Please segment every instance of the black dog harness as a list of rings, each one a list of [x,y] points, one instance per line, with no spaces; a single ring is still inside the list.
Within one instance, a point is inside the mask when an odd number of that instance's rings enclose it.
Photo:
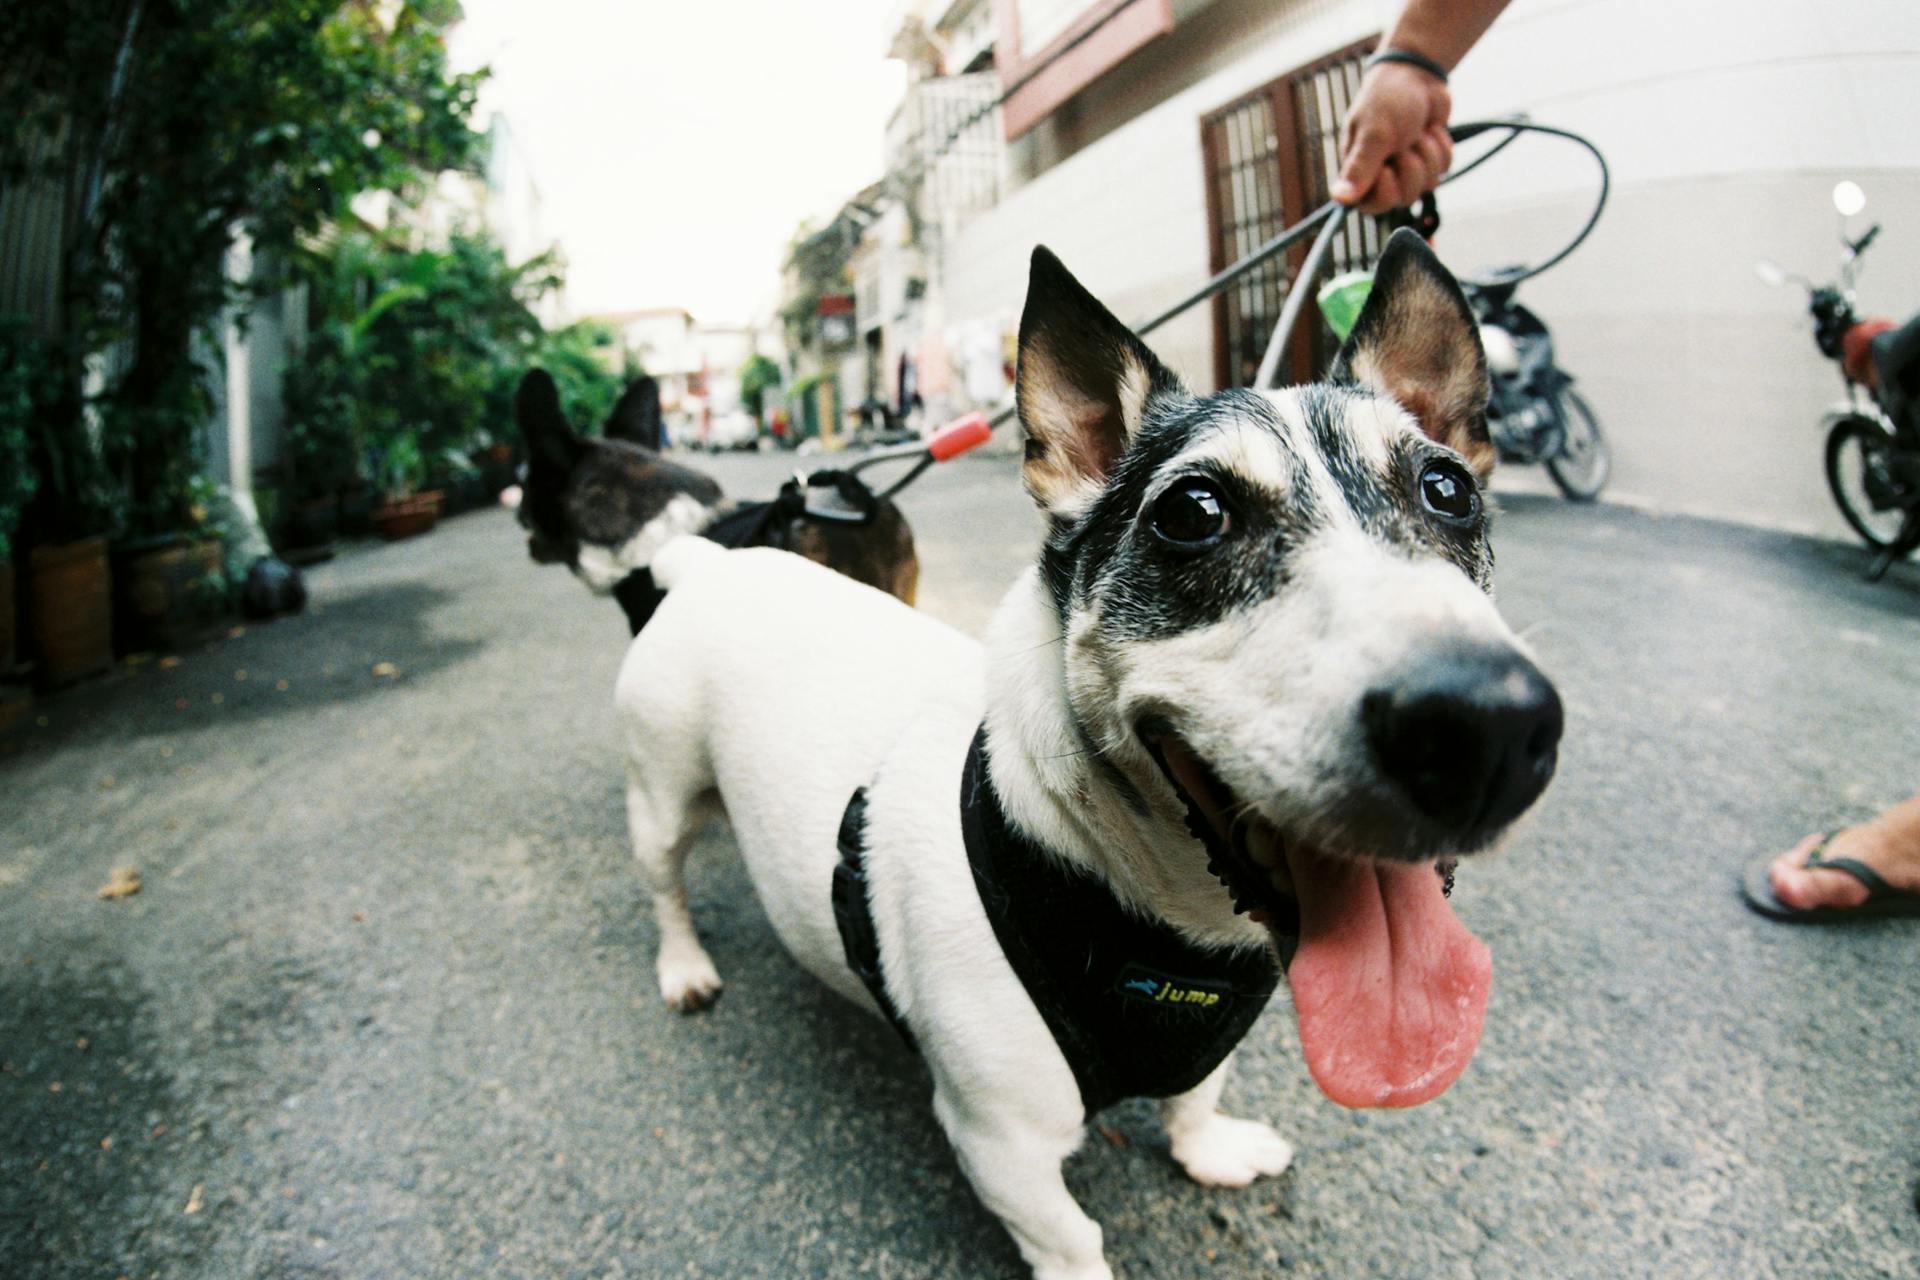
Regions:
[[[991,783],[984,754],[985,727],[973,739],[961,777],[960,814],[965,847],[983,907],[1004,953],[1071,1067],[1089,1114],[1125,1097],[1169,1097],[1197,1086],[1224,1060],[1262,1011],[1278,983],[1281,971],[1265,947],[1233,950],[1199,948],[1166,924],[1128,909],[1097,879],[1069,865],[1013,828]],[[832,900],[848,962],[910,1045],[914,1041],[885,992],[864,877],[864,790],[855,793],[842,821]]]
[[[768,545],[770,529],[803,517],[852,524],[870,524],[879,511],[879,500],[857,476],[835,469],[811,473],[804,484],[799,476],[785,482],[774,501],[740,504],[698,532],[701,536],[729,549]],[[637,636],[666,597],[648,568],[635,570],[615,585],[613,594],[628,618],[632,634]],[[839,508],[830,512],[813,510],[808,504],[808,489],[830,487],[840,500]]]

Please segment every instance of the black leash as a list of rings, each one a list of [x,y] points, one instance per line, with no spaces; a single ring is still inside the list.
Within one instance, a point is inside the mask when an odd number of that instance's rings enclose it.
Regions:
[[[1505,130],[1506,136],[1472,162],[1444,176],[1436,186],[1444,186],[1476,170],[1528,131],[1573,141],[1591,153],[1598,165],[1600,184],[1594,209],[1578,233],[1560,251],[1533,267],[1522,270],[1497,272],[1488,278],[1469,281],[1475,284],[1516,284],[1556,266],[1574,252],[1590,236],[1606,205],[1610,192],[1610,171],[1602,153],[1590,140],[1569,130],[1517,118],[1472,122],[1450,127],[1449,132],[1454,142],[1467,142],[1486,133]],[[1197,289],[1134,328],[1142,337],[1219,293],[1316,231],[1346,208],[1330,200],[1216,274]],[[1432,192],[1427,194],[1414,215],[1413,225],[1428,237],[1440,226],[1439,206]],[[1017,406],[1008,405],[986,420],[989,430],[997,430],[1016,417]],[[925,467],[918,467],[881,496],[890,497],[918,477]]]

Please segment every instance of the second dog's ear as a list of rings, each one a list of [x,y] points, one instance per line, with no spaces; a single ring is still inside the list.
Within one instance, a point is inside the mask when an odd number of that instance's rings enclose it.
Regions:
[[[570,471],[578,455],[579,441],[564,415],[554,380],[545,370],[534,368],[524,375],[515,395],[515,419],[527,446],[529,462],[536,468],[546,468],[561,472]]]
[[[1137,336],[1088,293],[1049,250],[1037,246],[1032,256],[1029,287],[1020,326],[1016,388],[1017,407],[1025,438],[1023,480],[1040,507],[1054,515],[1073,516],[1085,509],[1138,429],[1148,399],[1154,392],[1179,391],[1179,384]]]
[[[1333,380],[1361,385],[1393,399],[1414,417],[1429,436],[1462,454],[1483,480],[1492,469],[1495,454],[1486,428],[1487,368],[1476,321],[1457,283],[1417,233],[1405,228],[1392,235],[1375,268],[1373,285],[1364,308],[1334,364]]]
[[[605,426],[606,438],[622,440],[658,452],[663,448],[662,418],[658,382],[650,376],[642,375],[630,384],[614,407]]]

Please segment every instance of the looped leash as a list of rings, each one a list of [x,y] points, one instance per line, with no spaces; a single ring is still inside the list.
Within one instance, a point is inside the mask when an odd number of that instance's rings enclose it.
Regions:
[[[1301,285],[1316,277],[1349,210],[1330,200],[1216,274],[1191,293],[1134,327],[1142,337],[1219,293],[1312,234],[1319,233],[1306,262],[1292,277]],[[1527,132],[1556,137],[1578,144],[1590,153],[1599,169],[1599,187],[1594,209],[1574,238],[1549,258],[1523,271],[1499,273],[1498,282],[1516,284],[1560,264],[1588,238],[1605,208],[1610,190],[1610,173],[1604,157],[1593,143],[1574,131],[1535,123],[1521,115],[1513,118],[1471,122],[1448,127],[1453,142],[1462,143],[1494,131],[1505,135],[1472,161],[1444,176],[1437,185],[1448,185],[1486,163]],[[875,496],[884,502],[918,478],[933,463],[954,455],[940,448],[941,436],[965,441],[954,453],[972,447],[1017,416],[1015,406],[1005,406],[988,418],[977,412],[950,424],[928,442],[928,448],[915,445],[877,451],[848,469],[854,472],[874,463],[921,455],[905,475]],[[1289,294],[1254,385],[1268,386],[1277,372],[1281,352],[1303,306],[1305,289],[1296,286]],[[1439,227],[1438,204],[1429,192],[1414,213],[1412,224],[1428,239]],[[806,514],[825,519],[846,519],[809,506]],[[1410,61],[1391,49],[1387,61]]]

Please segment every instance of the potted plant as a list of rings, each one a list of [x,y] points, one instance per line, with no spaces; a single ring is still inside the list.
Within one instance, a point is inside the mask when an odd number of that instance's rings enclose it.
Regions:
[[[228,537],[224,521],[225,502],[213,480],[197,474],[184,485],[185,510],[172,530],[120,544],[114,551],[115,618],[118,644],[124,653],[179,648],[212,623],[231,614],[232,590],[225,563]]]
[[[21,526],[29,530],[25,589],[21,595],[40,680],[52,685],[66,684],[112,667],[110,579],[104,531],[109,520],[104,468],[85,419],[77,368],[63,368],[57,349],[34,335],[22,321],[0,322],[0,379],[13,389],[0,397],[0,418],[24,434],[28,466],[13,474],[32,473],[36,489]]]
[[[462,513],[477,509],[489,500],[480,467],[466,449],[454,445],[440,450],[430,465],[428,475],[434,489],[442,493],[442,515]]]
[[[384,433],[384,438],[376,443],[374,472],[381,496],[372,513],[374,527],[384,539],[393,540],[419,535],[431,529],[439,518],[442,496],[438,491],[420,491],[426,475],[426,463],[417,430],[403,427]]]
[[[287,414],[287,480],[290,499],[280,529],[284,555],[299,564],[329,557],[340,529],[343,499],[358,491],[357,390],[356,368],[358,332],[354,326],[332,321],[312,335],[304,352],[288,371],[284,395]]]
[[[141,468],[137,483],[126,483],[123,534],[113,546],[116,640],[122,653],[177,648],[226,612],[230,594],[224,568],[223,505],[217,485],[201,471],[200,432],[214,409],[205,371],[190,362],[155,388],[143,387],[137,401],[125,382],[108,397],[105,438]]]

